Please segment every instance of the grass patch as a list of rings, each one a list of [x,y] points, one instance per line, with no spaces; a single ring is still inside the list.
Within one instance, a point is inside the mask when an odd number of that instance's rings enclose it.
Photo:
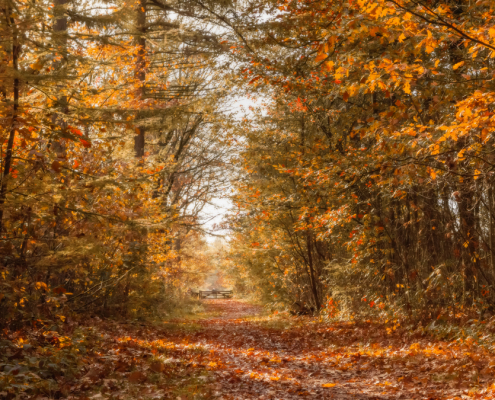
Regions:
[[[210,382],[211,380],[207,373],[205,372],[186,378],[188,379],[183,379],[178,382],[171,382],[174,386],[173,393],[175,397],[173,398],[180,398],[181,400],[210,399],[214,396],[213,395],[214,388]]]
[[[269,329],[282,330],[304,325],[303,322],[299,319],[292,318],[288,315],[284,314],[273,315],[273,314],[264,313],[260,315],[245,318],[245,320],[255,323],[261,327]]]

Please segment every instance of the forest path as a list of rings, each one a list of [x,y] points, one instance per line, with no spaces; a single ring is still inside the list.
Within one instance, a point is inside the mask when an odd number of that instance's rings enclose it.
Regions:
[[[157,324],[90,319],[76,329],[87,333],[83,341],[74,340],[68,347],[65,341],[50,350],[50,359],[43,368],[40,362],[37,368],[40,377],[57,375],[57,381],[39,380],[40,389],[48,394],[32,398],[47,400],[53,398],[73,400],[89,399],[114,400],[154,399],[187,400],[212,399],[235,400],[256,399],[289,400],[304,397],[312,399],[383,399],[495,399],[495,357],[492,345],[480,346],[471,340],[443,342],[429,337],[415,337],[392,320],[387,325],[370,322],[328,322],[310,317],[291,317],[284,313],[268,315],[259,307],[232,298],[232,300],[204,300],[204,312],[184,318],[164,321]],[[74,379],[64,378],[65,370],[55,371],[61,360],[83,352],[85,357],[78,356],[80,365]],[[15,353],[8,358],[15,362],[22,355]],[[17,372],[16,380],[26,375]],[[69,322],[66,329],[75,329]]]
[[[239,399],[294,399],[304,397],[318,399],[438,399],[469,398],[473,395],[477,398],[493,398],[493,392],[485,390],[494,378],[480,372],[486,372],[489,360],[472,349],[465,351],[443,342],[431,343],[425,340],[407,340],[394,333],[388,335],[385,327],[374,326],[369,323],[362,325],[353,323],[326,324],[313,318],[265,317],[256,314],[261,310],[251,305],[235,300],[209,300],[204,302],[205,308],[213,317],[196,321],[202,327],[188,339],[190,343],[209,352],[207,365],[213,389],[208,398]]]

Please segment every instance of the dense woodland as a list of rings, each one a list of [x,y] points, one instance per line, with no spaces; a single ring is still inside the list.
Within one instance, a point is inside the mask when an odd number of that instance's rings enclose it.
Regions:
[[[54,3],[34,1],[2,2],[2,63],[1,76],[2,157],[3,177],[0,195],[2,236],[1,251],[3,324],[24,324],[41,315],[63,316],[62,308],[77,312],[90,311],[103,315],[131,316],[156,311],[156,304],[173,304],[189,286],[195,284],[205,267],[204,259],[205,241],[197,219],[201,210],[227,182],[223,167],[226,161],[225,125],[216,115],[227,94],[220,84],[228,75],[219,59],[224,50],[216,37],[208,33],[208,23],[202,21],[203,10],[181,4],[137,3],[74,2],[61,0]],[[183,258],[188,257],[188,269],[179,267]]]
[[[493,74],[495,26],[492,20],[492,1],[462,2],[397,1],[300,2],[257,3],[251,10],[274,17],[260,24],[256,13],[245,17],[246,28],[235,51],[251,58],[251,64],[241,71],[253,96],[263,89],[265,105],[237,128],[242,141],[238,166],[243,169],[242,179],[236,182],[235,203],[239,210],[232,218],[234,260],[241,268],[238,275],[252,280],[266,300],[287,302],[296,299],[320,309],[338,301],[349,310],[399,308],[410,317],[455,319],[464,313],[493,311],[495,275],[493,105]]]
[[[40,328],[54,332],[65,323],[86,317],[123,320],[163,318],[180,308],[198,306],[187,297],[188,289],[202,285],[210,272],[222,270],[236,291],[280,311],[293,307],[329,318],[395,315],[414,321],[448,321],[454,324],[495,314],[495,5],[491,0],[246,0],[124,0],[0,0],[0,137],[1,141],[0,226],[0,326],[6,339],[15,332]],[[207,210],[217,198],[232,202],[221,228],[229,232],[222,252],[208,244]]]
[[[57,313],[57,307],[125,315],[167,298],[176,298],[201,275],[201,260],[181,257],[183,246],[199,246],[205,241],[200,218],[202,208],[231,184],[234,208],[229,220],[232,233],[230,265],[242,290],[257,290],[268,301],[296,299],[320,309],[333,297],[355,308],[368,299],[379,307],[400,306],[410,313],[420,310],[453,316],[462,309],[484,311],[493,305],[495,270],[492,115],[492,91],[495,26],[491,22],[492,3],[330,2],[168,3],[144,0],[136,3],[7,1],[2,2],[2,183],[0,192],[2,241],[2,305],[7,311],[3,323],[21,324],[39,315]],[[250,112],[232,114],[232,104],[242,96],[258,100]]]
[[[168,297],[175,298],[194,283],[203,262],[191,254],[184,263],[183,247],[202,247],[201,209],[231,184],[234,208],[228,222],[233,232],[229,260],[241,290],[258,290],[267,301],[297,299],[320,309],[333,297],[357,307],[366,299],[380,307],[401,306],[410,313],[420,310],[453,316],[458,310],[489,310],[494,301],[495,257],[492,124],[494,37],[491,3],[329,2],[168,3],[145,0],[135,3],[58,1],[54,3],[5,0],[2,4],[1,116],[2,120],[1,248],[3,324],[22,324],[39,315],[58,313],[58,308],[126,315]],[[232,116],[232,103],[242,95],[257,99],[258,105],[239,119],[239,110]]]

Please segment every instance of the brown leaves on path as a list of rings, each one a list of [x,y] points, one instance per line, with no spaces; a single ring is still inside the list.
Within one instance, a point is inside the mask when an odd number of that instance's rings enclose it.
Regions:
[[[208,368],[215,377],[216,389],[213,395],[226,399],[293,399],[303,396],[320,399],[442,399],[469,398],[490,399],[495,395],[494,374],[495,358],[481,349],[470,346],[462,346],[455,342],[434,342],[430,340],[406,339],[399,334],[388,335],[385,327],[367,323],[358,324],[353,322],[333,324],[326,324],[310,318],[293,319],[286,316],[251,317],[256,308],[234,300],[212,300],[204,303],[208,310],[220,316],[199,321],[202,329],[189,339],[209,351]]]
[[[426,338],[409,339],[405,331],[388,332],[386,326],[367,322],[352,322],[326,323],[310,317],[294,318],[284,315],[263,316],[260,308],[237,300],[210,300],[204,302],[206,313],[193,319],[169,321],[159,326],[140,324],[124,324],[96,319],[78,327],[79,336],[73,336],[71,342],[38,342],[28,335],[12,337],[20,350],[10,349],[2,361],[3,368],[0,372],[1,398],[66,399],[226,399],[296,399],[304,396],[316,399],[490,399],[495,398],[495,356],[474,343],[444,342]]]

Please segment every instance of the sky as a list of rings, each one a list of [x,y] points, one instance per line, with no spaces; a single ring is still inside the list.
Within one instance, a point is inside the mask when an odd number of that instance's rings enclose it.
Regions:
[[[228,230],[222,230],[218,229],[218,225],[220,225],[233,205],[230,199],[231,188],[227,187],[223,197],[213,199],[212,203],[205,206],[200,216],[201,220],[208,221],[202,226],[206,231],[210,231],[215,235],[207,235],[206,240],[207,238],[208,243],[213,243],[217,237],[216,235],[228,236],[229,232]],[[250,114],[249,108],[258,105],[253,99],[246,96],[242,96],[234,100],[231,110],[235,118],[240,118]]]

